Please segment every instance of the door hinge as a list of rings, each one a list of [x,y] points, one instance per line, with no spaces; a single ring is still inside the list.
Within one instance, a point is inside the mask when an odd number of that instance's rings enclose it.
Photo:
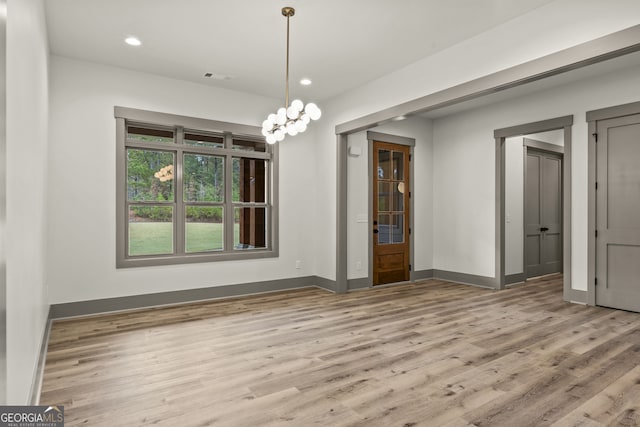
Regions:
[[[413,265],[409,264],[409,271],[412,271],[412,266]]]
[[[597,133],[593,133],[592,136],[593,136],[596,143],[598,142],[598,133],[596,132]]]
[[[599,285],[598,284],[598,281],[597,276],[594,281],[595,282],[595,286]]]
[[[411,160],[412,162],[412,156],[410,153],[408,157],[410,162]]]
[[[412,228],[411,230],[410,226],[408,232],[409,230],[409,234],[413,233],[412,232]]]
[[[598,182],[596,182],[595,185],[595,189],[598,190]]]
[[[408,195],[408,197],[411,198],[411,193],[409,190]]]
[[[595,230],[595,238],[599,237],[598,236],[598,230]]]

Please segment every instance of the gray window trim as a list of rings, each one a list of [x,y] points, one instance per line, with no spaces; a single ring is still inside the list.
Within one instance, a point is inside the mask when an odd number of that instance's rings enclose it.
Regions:
[[[596,291],[595,287],[596,269],[596,240],[595,236],[596,226],[596,214],[597,210],[595,185],[597,180],[597,169],[596,171],[597,152],[596,137],[598,121],[616,118],[631,115],[640,114],[640,102],[632,103],[609,107],[586,112],[586,120],[588,124],[588,220],[587,247],[588,252],[587,273],[587,304],[596,306]]]
[[[278,229],[279,214],[278,205],[279,170],[278,166],[279,150],[277,145],[267,145],[267,153],[231,149],[233,138],[263,139],[260,127],[203,119],[116,106],[114,112],[116,125],[116,267],[121,268],[238,260],[270,258],[279,256]],[[232,158],[237,157],[269,160],[267,178],[266,203],[243,203],[233,202],[231,186],[226,185],[225,203],[206,203],[202,205],[216,205],[225,206],[224,218],[233,218],[233,208],[240,206],[265,206],[268,224],[266,232],[267,248],[238,251],[227,249],[223,252],[193,253],[184,253],[184,213],[180,206],[185,206],[182,202],[182,180],[181,162],[177,158],[186,153],[197,153],[217,155],[225,157],[225,182],[232,174]],[[176,207],[174,211],[174,255],[142,256],[128,257],[126,251],[128,236],[128,223],[126,183],[126,150],[128,146],[173,152],[176,156],[176,177],[174,194],[176,202],[166,205]],[[127,123],[163,129],[170,128],[175,129],[176,144],[157,144],[126,139],[126,129]],[[185,128],[189,131],[214,134],[224,136],[225,148],[202,147],[198,148],[183,144]],[[224,238],[225,248],[233,248],[233,229],[224,226],[225,233]],[[136,202],[133,204],[145,204],[145,202]],[[162,203],[149,202],[154,205]]]

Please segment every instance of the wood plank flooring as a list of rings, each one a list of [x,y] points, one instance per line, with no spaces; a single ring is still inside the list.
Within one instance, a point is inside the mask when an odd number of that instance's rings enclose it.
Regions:
[[[563,303],[561,277],[556,275],[500,292],[435,280],[337,295],[318,289],[307,289],[54,322],[48,349],[41,403],[65,405],[66,425],[113,426],[165,425],[170,426],[445,426],[449,427],[488,426],[640,426],[640,314]]]

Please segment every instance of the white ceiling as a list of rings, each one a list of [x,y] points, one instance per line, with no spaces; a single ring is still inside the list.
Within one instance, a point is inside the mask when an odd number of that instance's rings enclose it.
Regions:
[[[283,6],[295,6],[296,14],[291,20],[291,92],[307,100],[321,101],[380,77],[548,3],[553,0],[230,0],[46,0],[46,10],[51,52],[58,55],[92,61],[145,72],[277,98],[284,97],[286,19],[280,14]],[[144,45],[136,48],[124,44],[124,38],[131,35],[139,37]],[[204,79],[205,72],[235,77],[230,80]],[[312,86],[304,87],[297,84],[302,77],[312,78]]]

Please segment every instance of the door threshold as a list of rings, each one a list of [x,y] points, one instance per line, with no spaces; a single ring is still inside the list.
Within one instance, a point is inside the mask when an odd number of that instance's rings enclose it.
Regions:
[[[414,284],[416,282],[414,281],[409,280],[409,281],[394,282],[392,283],[380,284],[376,285],[376,284],[369,286],[372,288],[379,288],[393,286],[410,284]]]
[[[555,273],[551,273],[538,276],[530,277],[525,278],[525,283],[529,280],[536,280],[545,278],[558,275],[562,275],[564,273],[562,272],[557,272]]]

